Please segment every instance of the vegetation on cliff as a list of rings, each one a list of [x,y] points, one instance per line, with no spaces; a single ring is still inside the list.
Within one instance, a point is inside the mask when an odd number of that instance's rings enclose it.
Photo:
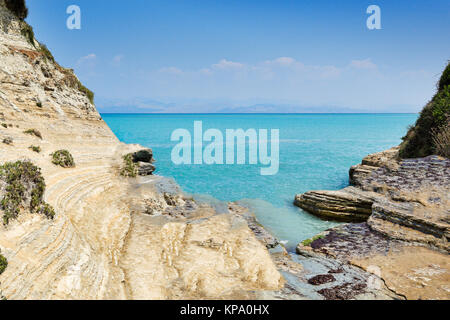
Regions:
[[[410,128],[407,134],[403,139],[399,153],[401,158],[415,158],[424,157],[429,155],[436,154],[447,157],[450,157],[450,130],[449,132],[450,122],[450,61],[446,67],[442,75],[438,84],[438,91],[432,99],[424,108],[421,112],[419,117],[414,126]]]
[[[75,163],[73,158],[69,151],[65,150],[58,150],[51,155],[52,157],[52,163],[56,165],[60,166],[64,168],[71,168],[75,167]]]
[[[63,68],[59,66],[56,62],[54,57],[50,51],[45,44],[36,41],[33,29],[30,25],[23,21],[26,17],[28,13],[24,0],[8,0],[4,3],[6,3],[7,8],[11,11],[21,20],[22,20],[21,33],[27,40],[42,56],[45,60],[57,64],[57,67]],[[72,83],[74,88],[86,95],[86,96],[93,105],[94,103],[94,93],[82,84],[72,73],[72,77],[75,79]],[[38,46],[35,46],[37,42]]]
[[[34,46],[35,46],[34,39],[35,41],[35,37],[33,28],[25,22],[24,21],[22,27],[21,32],[22,36],[24,36],[27,40],[28,42]]]
[[[5,0],[5,4],[8,9],[16,16],[21,20],[24,20],[28,15],[28,8],[26,7],[25,0]]]
[[[22,209],[27,209],[32,213],[38,213],[43,214],[49,218],[53,218],[55,213],[52,207],[43,201],[43,197],[46,186],[44,179],[41,174],[40,169],[28,161],[18,161],[14,163],[8,162],[0,167],[0,189],[4,195],[0,203],[0,209],[3,210],[3,222],[6,226],[11,219],[17,218]]]
[[[39,130],[33,129],[29,129],[24,131],[25,134],[33,135],[39,138],[40,139],[42,139],[42,135]]]
[[[78,90],[86,95],[89,100],[92,103],[90,104],[94,104],[94,93],[86,87],[84,85],[83,86],[79,80],[78,82]]]
[[[4,256],[0,254],[0,275],[4,272],[8,264],[7,260]]]
[[[312,242],[316,241],[317,240],[322,239],[326,236],[322,235],[317,235],[309,239],[307,239],[301,242],[302,245],[305,246],[310,246]]]
[[[41,148],[38,146],[31,145],[29,148],[31,150],[37,153],[40,153],[41,152]]]
[[[131,153],[129,154],[128,154],[123,157],[124,165],[120,172],[121,175],[125,177],[131,177],[135,178],[137,176],[138,172],[138,168],[137,164],[133,161],[133,154]]]

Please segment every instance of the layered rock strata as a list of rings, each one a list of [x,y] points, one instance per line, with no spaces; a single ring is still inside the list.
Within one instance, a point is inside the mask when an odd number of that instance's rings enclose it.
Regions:
[[[264,245],[255,237],[244,218],[218,212],[210,207],[198,205],[182,196],[166,179],[156,176],[129,178],[119,176],[124,156],[142,150],[142,146],[121,144],[101,118],[94,105],[91,93],[81,84],[72,71],[57,64],[49,52],[31,36],[29,25],[15,17],[0,1],[0,125],[0,142],[9,137],[9,144],[0,143],[0,164],[27,159],[40,168],[46,184],[44,200],[54,208],[56,214],[53,220],[22,210],[17,218],[6,225],[0,225],[0,252],[7,258],[8,266],[0,276],[0,293],[8,299],[177,299],[257,298],[259,293],[283,288],[284,280]],[[68,150],[74,159],[76,167],[64,168],[52,164],[51,154],[57,150]],[[154,168],[150,159],[145,159],[145,154],[139,153],[137,159],[142,175],[152,174]],[[25,134],[32,129],[40,135]]]
[[[402,297],[410,299],[450,299],[450,259],[449,255],[450,215],[450,159],[434,156],[417,159],[398,160],[398,147],[387,151],[368,156],[358,165],[350,168],[350,180],[351,186],[339,191],[312,191],[295,197],[295,204],[309,212],[327,219],[361,222],[342,225],[331,229],[317,236],[307,243],[299,244],[296,251],[300,254],[307,256],[323,256],[339,260],[347,264],[355,265],[379,277],[393,292]]]

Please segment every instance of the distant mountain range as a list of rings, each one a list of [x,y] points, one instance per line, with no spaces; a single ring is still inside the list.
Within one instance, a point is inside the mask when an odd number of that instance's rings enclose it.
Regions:
[[[98,98],[96,102],[97,109],[102,113],[406,113],[417,112],[416,108],[409,106],[394,106],[386,110],[379,110],[375,109],[371,110],[334,106],[314,106],[310,107],[284,103],[277,104],[273,103],[241,104],[233,102],[207,101],[194,100],[176,103],[174,102],[166,103],[156,100],[142,98],[138,98],[130,100],[115,100]]]

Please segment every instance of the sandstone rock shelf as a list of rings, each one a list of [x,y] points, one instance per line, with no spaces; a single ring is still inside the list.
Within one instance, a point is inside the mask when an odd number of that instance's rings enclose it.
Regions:
[[[396,295],[410,299],[449,299],[450,269],[449,245],[450,225],[450,159],[431,155],[427,158],[399,160],[397,147],[390,150],[367,156],[360,165],[353,166],[350,170],[350,183],[354,185],[338,191],[311,191],[295,197],[295,205],[313,214],[329,219],[364,223],[360,224],[355,223],[345,224],[328,230],[306,245],[298,244],[297,253],[307,256],[319,255],[339,260],[347,264],[355,265],[377,275]]]

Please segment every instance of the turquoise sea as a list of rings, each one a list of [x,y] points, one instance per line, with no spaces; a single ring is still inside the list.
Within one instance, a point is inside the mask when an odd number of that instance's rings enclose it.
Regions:
[[[417,114],[102,114],[103,118],[120,140],[126,143],[137,143],[153,149],[157,164],[157,174],[174,178],[184,191],[194,195],[196,199],[220,205],[220,201],[238,201],[254,210],[260,222],[280,239],[286,241],[289,250],[293,250],[297,243],[337,224],[323,221],[293,206],[294,195],[308,191],[324,189],[336,190],[348,186],[348,171],[350,166],[358,163],[368,154],[384,150],[399,144],[409,125],[413,124],[417,118]],[[171,161],[171,150],[178,143],[169,141],[174,129],[183,128],[188,130],[193,134],[194,121],[202,121],[204,131],[210,128],[220,129],[225,136],[225,129],[280,129],[280,166],[278,174],[273,176],[260,176],[260,165],[174,165]]]

